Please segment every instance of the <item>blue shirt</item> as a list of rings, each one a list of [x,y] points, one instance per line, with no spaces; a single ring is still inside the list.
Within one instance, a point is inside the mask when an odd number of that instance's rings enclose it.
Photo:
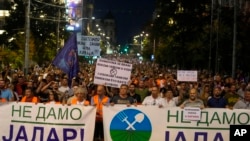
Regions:
[[[222,97],[218,98],[212,97],[208,100],[207,104],[209,107],[214,108],[225,108],[227,104],[227,100],[224,98]]]
[[[3,89],[5,90],[1,90],[1,98],[5,98],[8,102],[9,101],[12,99],[13,95],[11,90],[9,89]]]

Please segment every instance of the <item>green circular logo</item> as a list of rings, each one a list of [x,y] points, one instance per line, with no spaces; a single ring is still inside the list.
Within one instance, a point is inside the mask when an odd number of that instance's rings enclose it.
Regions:
[[[122,111],[121,111],[115,115],[111,122],[110,127],[110,134],[113,141],[149,141],[151,136],[152,128],[152,126],[149,119],[145,114],[138,110],[134,109],[127,109]]]

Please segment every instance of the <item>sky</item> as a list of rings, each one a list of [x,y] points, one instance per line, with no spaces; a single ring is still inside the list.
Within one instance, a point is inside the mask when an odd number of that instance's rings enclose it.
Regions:
[[[94,3],[94,16],[97,18],[103,18],[110,10],[113,15],[115,19],[117,28],[116,34],[118,44],[124,44],[128,43],[128,40],[132,38],[134,36],[139,34],[143,31],[143,27],[148,21],[152,19],[153,14],[155,6],[154,4],[155,0],[95,0]]]

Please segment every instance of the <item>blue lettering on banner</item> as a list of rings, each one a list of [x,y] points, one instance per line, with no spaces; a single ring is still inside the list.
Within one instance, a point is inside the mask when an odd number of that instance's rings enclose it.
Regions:
[[[10,132],[8,140],[4,135],[2,138],[3,141],[12,141],[13,135],[13,125],[10,125],[10,130],[9,134]]]
[[[31,141],[35,141],[38,139],[36,139],[38,135],[37,134],[37,133],[40,129],[40,141],[43,141],[44,133],[44,128],[42,127],[34,127],[34,130],[33,135]]]
[[[199,136],[203,136],[203,140],[201,141],[207,141],[208,135],[207,137],[207,132],[195,132],[195,136],[194,141],[199,141]]]
[[[221,133],[216,133],[214,140],[215,141],[224,141],[224,140]]]
[[[64,140],[68,141],[66,140],[72,140],[76,139],[77,134],[76,130],[72,129],[67,129],[67,128],[63,130],[63,136]]]
[[[20,140],[28,141],[28,139],[26,131],[24,126],[21,126],[18,132],[15,140],[17,141]]]
[[[52,128],[49,133],[47,140],[48,141],[59,141],[58,135],[57,134],[55,128]]]
[[[186,141],[186,139],[183,132],[178,132],[177,136],[175,140],[178,141],[181,139],[181,141]]]
[[[175,138],[173,137],[172,136],[170,140],[170,133],[169,131],[165,131],[165,141],[173,141],[174,138],[174,141],[187,141],[187,139],[185,137],[184,132],[180,131],[177,134]],[[206,132],[195,132],[194,135],[194,141],[199,141],[199,135],[200,137],[201,139],[202,137],[202,141],[208,141],[208,133]],[[218,132],[214,137],[213,141],[224,141],[224,140],[221,133]],[[189,136],[191,136],[190,134]]]
[[[51,128],[49,131],[47,138],[44,137],[44,127],[36,127],[36,126],[33,128],[33,133],[31,133],[32,130],[30,129],[29,128],[29,132],[26,132],[25,126],[20,126],[15,136],[14,129],[14,125],[10,125],[9,136],[2,136],[1,139],[3,141],[40,141],[44,141],[44,139],[47,141],[60,141],[61,138],[64,141],[72,141],[80,139],[79,141],[84,141],[84,129],[82,128],[79,130],[74,129],[70,128],[63,128],[63,132],[62,130],[63,136],[58,136],[58,130],[57,132],[56,128]],[[28,137],[28,134],[33,136]],[[37,132],[41,131],[40,132],[40,133]],[[15,128],[17,128],[16,126]]]

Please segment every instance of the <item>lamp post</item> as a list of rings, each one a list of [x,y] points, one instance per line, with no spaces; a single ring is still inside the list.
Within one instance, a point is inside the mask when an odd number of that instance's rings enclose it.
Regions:
[[[143,50],[143,44],[142,46],[143,38],[142,40],[143,34],[140,34],[140,49],[141,55]]]
[[[153,65],[155,62],[155,50],[156,49],[155,45],[156,47],[155,42],[156,42],[154,37],[153,44],[153,58],[154,56],[153,61]]]
[[[78,19],[75,25],[75,28],[79,28],[80,26],[81,30],[81,34],[83,35],[87,35],[87,28],[84,26],[87,24],[84,24],[84,20],[88,20],[88,18],[81,18],[79,19]]]
[[[24,67],[24,75],[27,75],[28,74],[29,60],[29,46],[30,30],[30,0],[26,0],[26,11],[25,16],[26,14],[25,19],[25,52]]]
[[[212,42],[213,34],[212,36],[213,32],[212,34],[213,30],[213,17],[214,11],[213,13],[214,7],[214,0],[211,0],[211,14],[210,29],[210,39],[209,54],[209,59],[208,70],[210,74],[211,72],[211,64],[212,56],[211,58],[212,52]]]
[[[143,45],[144,37],[146,36],[147,38],[148,34],[143,31],[142,32],[140,35],[140,39],[141,51],[141,55],[143,51]]]
[[[231,74],[233,78],[235,77],[236,61],[236,47],[237,35],[236,37],[237,31],[237,10],[238,6],[237,8],[238,4],[236,0],[234,2],[234,19],[233,34],[233,43],[232,58],[232,74]]]
[[[60,47],[59,46],[59,42],[60,28],[60,18],[61,12],[60,14],[60,9],[58,9],[58,15],[57,28],[57,36],[56,41],[57,51]]]

